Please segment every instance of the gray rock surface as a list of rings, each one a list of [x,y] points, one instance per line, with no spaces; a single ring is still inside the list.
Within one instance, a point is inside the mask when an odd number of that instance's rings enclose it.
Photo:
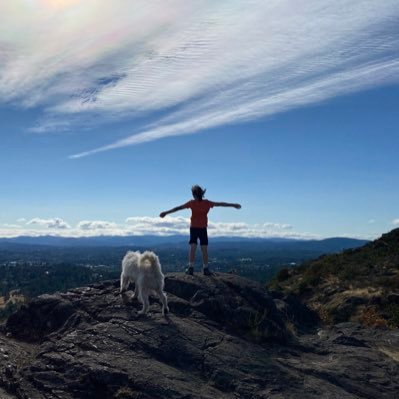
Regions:
[[[94,398],[98,399],[217,398],[397,398],[399,390],[399,331],[363,329],[358,324],[346,323],[316,332],[316,317],[292,297],[286,297],[277,292],[269,292],[258,284],[234,275],[218,274],[210,277],[172,273],[165,278],[171,314],[163,318],[158,300],[153,298],[150,313],[146,316],[137,315],[141,305],[119,295],[117,280],[37,298],[9,318],[0,335],[0,386],[6,394],[0,390],[0,398],[47,399]]]

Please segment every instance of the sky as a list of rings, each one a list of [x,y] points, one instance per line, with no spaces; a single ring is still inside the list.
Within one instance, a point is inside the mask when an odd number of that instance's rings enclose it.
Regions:
[[[158,213],[189,201],[193,183],[207,188],[206,198],[216,201],[239,202],[243,209],[213,208],[209,216],[209,236],[320,238],[338,236],[373,238],[399,226],[399,111],[399,0],[370,1],[366,0],[245,0],[130,0],[15,0],[0,2],[0,237],[52,234],[66,236],[149,234],[188,234],[189,210],[159,218]]]

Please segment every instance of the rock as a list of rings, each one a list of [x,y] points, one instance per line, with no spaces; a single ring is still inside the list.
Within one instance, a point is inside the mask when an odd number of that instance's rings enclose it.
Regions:
[[[191,309],[201,313],[208,319],[221,323],[226,327],[236,332],[247,333],[257,340],[285,342],[290,338],[290,333],[286,330],[285,319],[282,313],[278,311],[272,297],[265,288],[247,279],[243,285],[243,279],[234,274],[226,274],[220,275],[216,278],[205,278],[197,276],[183,276],[176,274],[167,278],[165,285],[166,291],[190,302]]]
[[[12,396],[5,391],[1,388],[0,389],[0,398],[3,399],[15,399],[15,396]]]
[[[307,330],[294,339],[286,326],[292,324],[308,323],[309,328],[318,324],[310,311],[297,302],[294,296],[274,295],[260,285],[232,274],[217,274],[209,278],[201,275],[187,276],[183,274],[174,273],[167,275],[166,285],[171,313],[164,318],[158,300],[152,300],[150,312],[147,316],[137,315],[141,305],[135,300],[124,303],[118,292],[118,280],[36,298],[11,317],[0,334],[0,347],[9,357],[7,365],[0,364],[0,386],[8,392],[4,398],[39,399],[138,399],[275,398],[370,398],[381,397],[393,399],[399,390],[398,371],[399,336],[392,331],[375,331],[365,329],[354,323],[348,323],[324,330],[318,335]]]
[[[299,300],[295,295],[291,294],[281,296],[279,295],[274,301],[278,310],[284,315],[285,322],[291,322],[295,326],[298,331],[304,332],[313,330],[315,325],[317,325],[320,321],[319,317],[316,312],[310,309]],[[275,294],[273,291],[272,293],[273,297]]]
[[[19,311],[11,315],[8,320],[6,325],[7,331],[15,337],[31,341],[38,341],[50,333],[60,328],[75,311],[71,302],[63,299],[56,295],[44,295],[32,300],[28,306],[23,305]]]

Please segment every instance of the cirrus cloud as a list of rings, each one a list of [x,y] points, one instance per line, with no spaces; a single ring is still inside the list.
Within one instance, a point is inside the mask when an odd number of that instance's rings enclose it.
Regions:
[[[110,133],[108,144],[72,155],[77,158],[130,145],[136,145],[171,136],[191,134],[210,128],[262,118],[294,108],[322,101],[347,93],[399,81],[399,49],[398,32],[399,4],[397,0],[378,2],[371,0],[323,0],[275,1],[253,0],[242,2],[203,0],[138,1],[77,0],[66,2],[28,2],[24,0],[0,2],[0,24],[2,31],[0,42],[0,102],[7,102],[22,107],[35,107],[44,111],[32,131],[43,133],[95,126],[102,122],[128,119],[136,127],[118,142]],[[140,122],[143,116],[152,123],[146,124]]]

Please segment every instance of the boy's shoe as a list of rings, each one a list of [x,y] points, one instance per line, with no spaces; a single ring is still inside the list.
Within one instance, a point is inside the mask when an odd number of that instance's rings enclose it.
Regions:
[[[203,274],[206,276],[211,276],[212,274],[210,270],[209,271],[209,267],[205,267],[207,268],[203,268]]]
[[[194,268],[189,266],[185,271],[186,274],[189,275],[193,275],[194,271]]]

